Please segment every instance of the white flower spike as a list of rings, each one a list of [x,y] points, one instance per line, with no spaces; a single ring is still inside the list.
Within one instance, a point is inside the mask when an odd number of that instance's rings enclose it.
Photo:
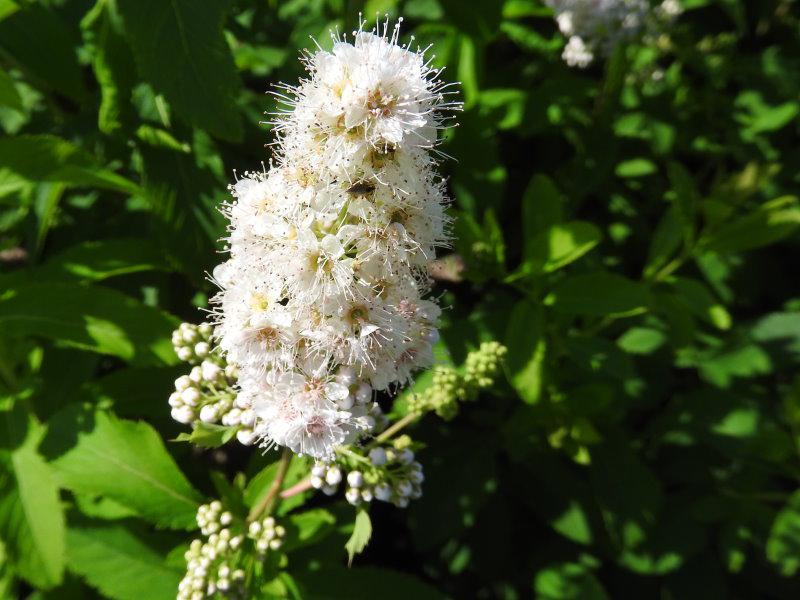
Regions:
[[[447,113],[461,108],[423,51],[398,43],[400,21],[390,29],[388,20],[369,32],[360,27],[351,37],[332,35],[332,50],[319,49],[303,57],[309,77],[295,87],[284,86],[279,96],[286,108],[274,122],[278,134],[275,157],[267,172],[247,174],[232,187],[234,199],[222,208],[230,222],[227,247],[231,257],[212,274],[221,291],[215,296],[215,336],[227,362],[239,371],[236,406],[254,416],[254,431],[266,447],[277,445],[321,459],[330,459],[336,446],[354,441],[376,426],[373,391],[392,390],[409,382],[415,371],[432,365],[439,308],[434,301],[423,299],[429,290],[428,263],[448,240],[447,198],[435,156],[439,130],[447,126]]]

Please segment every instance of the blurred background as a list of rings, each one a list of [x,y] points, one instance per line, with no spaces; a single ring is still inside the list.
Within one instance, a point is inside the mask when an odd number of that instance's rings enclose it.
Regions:
[[[352,31],[361,12],[404,16],[404,39],[431,49],[447,80],[460,81],[464,111],[443,142],[457,240],[437,264],[434,293],[445,307],[441,359],[458,364],[483,340],[508,344],[507,379],[451,421],[425,420],[413,432],[427,473],[423,497],[405,510],[374,506],[372,542],[349,571],[342,548],[353,511],[341,501],[316,500],[338,519],[327,534],[288,555],[292,583],[263,597],[344,598],[796,598],[800,592],[800,290],[797,265],[800,81],[800,12],[794,0],[682,0],[683,13],[663,30],[619,47],[584,70],[568,67],[560,58],[565,42],[548,7],[534,0],[207,0],[0,1],[0,478],[0,598],[169,598],[181,574],[191,515],[171,530],[104,497],[99,480],[115,476],[113,457],[161,444],[202,495],[215,495],[209,472],[256,474],[275,457],[235,446],[207,452],[171,442],[184,428],[170,419],[166,401],[178,373],[169,334],[181,320],[200,323],[213,288],[205,277],[218,261],[225,223],[217,210],[236,171],[259,170],[270,157],[271,85],[302,77],[301,49],[330,45],[328,30]],[[85,407],[131,422],[124,434],[98,432]],[[81,463],[71,450],[87,430],[96,444]]]

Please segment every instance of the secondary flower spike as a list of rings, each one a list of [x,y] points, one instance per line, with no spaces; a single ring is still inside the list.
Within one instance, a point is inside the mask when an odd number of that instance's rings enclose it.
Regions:
[[[393,390],[409,382],[414,371],[431,366],[440,310],[434,300],[424,299],[429,290],[428,263],[448,240],[447,198],[435,155],[439,129],[447,126],[447,113],[461,108],[424,51],[398,44],[399,22],[390,29],[388,21],[370,31],[358,30],[351,37],[334,35],[330,52],[320,48],[303,56],[308,75],[297,87],[284,86],[278,95],[286,108],[274,120],[278,135],[275,155],[267,172],[248,173],[231,187],[234,199],[223,207],[230,221],[227,248],[230,258],[214,270],[213,277],[222,290],[215,296],[215,337],[228,363],[238,370],[237,408],[255,412],[254,431],[265,446],[280,445],[317,458],[331,458],[334,448],[372,431],[383,416],[373,398],[375,390]]]

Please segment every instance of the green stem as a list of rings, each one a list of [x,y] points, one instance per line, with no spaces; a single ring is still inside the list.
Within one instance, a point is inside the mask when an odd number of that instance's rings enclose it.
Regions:
[[[288,448],[284,448],[279,464],[277,472],[267,493],[263,499],[256,505],[251,510],[247,517],[248,523],[254,521],[263,515],[271,512],[275,504],[279,499],[279,493],[291,462],[292,454]]]
[[[375,438],[375,442],[378,443],[385,441],[389,439],[405,427],[418,419],[419,415],[415,413],[410,413],[405,416],[396,422]]]

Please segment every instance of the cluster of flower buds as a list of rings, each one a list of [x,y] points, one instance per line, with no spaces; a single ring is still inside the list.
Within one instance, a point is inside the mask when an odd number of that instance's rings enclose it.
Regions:
[[[285,534],[285,527],[278,525],[273,517],[269,516],[259,521],[254,521],[250,523],[248,530],[248,537],[254,541],[255,547],[259,554],[264,555],[270,550],[278,550],[282,545]]]
[[[172,334],[172,342],[175,352],[179,359],[192,365],[197,365],[211,356],[213,327],[210,323],[205,323],[198,325],[187,323],[182,323]]]
[[[208,424],[219,424],[236,429],[236,437],[243,444],[252,445],[258,437],[254,431],[255,413],[248,405],[244,405],[234,389],[238,376],[237,368],[227,364],[220,352],[211,352],[211,341],[214,328],[208,323],[197,325],[183,323],[173,332],[172,340],[176,353],[181,359],[193,365],[188,375],[181,376],[175,382],[175,391],[168,397],[172,416],[176,421],[187,424],[199,421]]]
[[[571,66],[586,67],[592,62],[597,53],[608,55],[617,43],[633,38],[641,33],[655,30],[660,22],[674,18],[680,13],[681,8],[678,0],[665,0],[654,9],[648,0],[545,0],[546,4],[554,10],[556,20],[561,31],[568,39],[562,54],[564,61]]]
[[[422,465],[415,460],[415,454],[411,448],[413,444],[408,436],[401,436],[385,446],[377,445],[367,450],[350,449],[345,452],[340,452],[335,463],[316,462],[311,471],[311,486],[328,495],[335,494],[343,482],[345,486],[344,497],[352,505],[370,503],[373,499],[391,503],[398,507],[405,508],[410,500],[419,498],[422,494],[421,484],[424,480]]]
[[[202,534],[206,536],[206,540],[196,539],[191,542],[189,550],[185,554],[187,565],[187,572],[179,584],[177,600],[201,600],[218,595],[228,598],[246,598],[243,587],[245,572],[239,566],[241,559],[241,548],[245,538],[244,534],[235,534],[230,527],[234,521],[232,513],[223,510],[222,504],[217,500],[199,507],[196,518]]]
[[[205,539],[196,539],[191,542],[189,549],[184,555],[187,563],[187,571],[179,586],[177,600],[202,600],[213,597],[220,597],[243,600],[249,597],[244,587],[247,556],[256,556],[263,560],[270,551],[278,550],[282,545],[286,531],[271,515],[246,525],[223,507],[221,501],[215,500],[199,507],[196,518],[200,530]]]
[[[432,383],[421,393],[413,394],[409,397],[407,406],[409,412],[418,415],[428,411],[434,411],[437,415],[446,420],[454,418],[458,413],[460,401],[475,399],[479,390],[493,386],[500,369],[503,358],[507,352],[506,346],[494,342],[483,342],[478,349],[469,353],[462,369],[463,373],[453,367],[445,366],[436,367],[433,371]]]

